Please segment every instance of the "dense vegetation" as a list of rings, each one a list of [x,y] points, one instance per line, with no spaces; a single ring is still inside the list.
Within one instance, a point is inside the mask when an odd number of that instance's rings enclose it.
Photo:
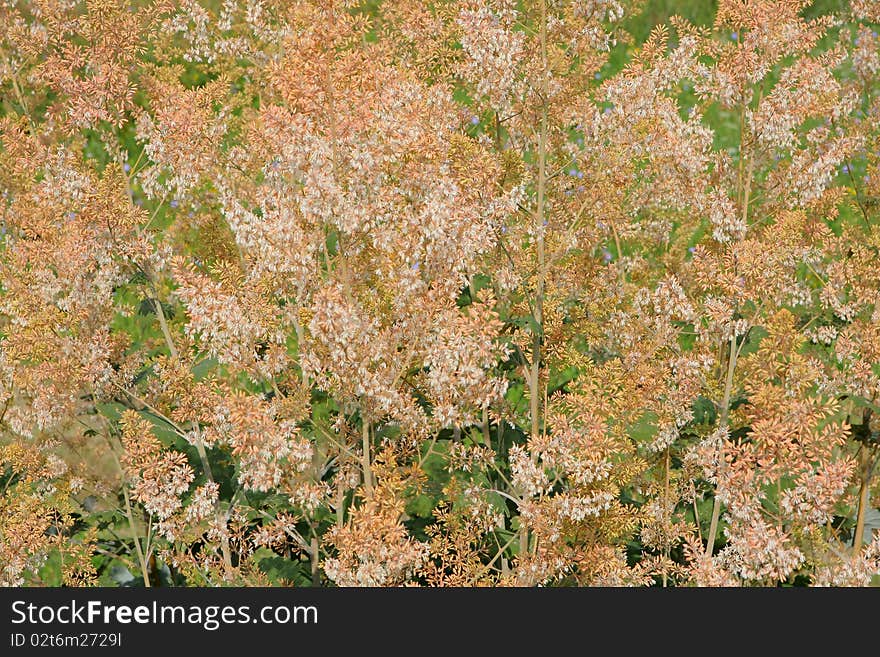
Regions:
[[[2,0],[0,21],[0,585],[55,585],[869,585],[880,570],[876,466],[880,457],[880,4],[874,1],[734,0],[711,2],[599,0],[167,0]]]

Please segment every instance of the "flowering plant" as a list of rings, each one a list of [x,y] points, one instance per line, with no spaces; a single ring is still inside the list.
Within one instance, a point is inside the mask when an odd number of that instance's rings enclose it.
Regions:
[[[880,13],[874,1],[854,0],[839,14],[803,0],[719,0],[712,25],[673,16],[639,38],[640,3],[623,0],[404,0],[392,2],[326,0],[7,0],[0,5],[0,584],[286,585],[868,585],[880,572],[880,537],[873,536],[880,437]]]

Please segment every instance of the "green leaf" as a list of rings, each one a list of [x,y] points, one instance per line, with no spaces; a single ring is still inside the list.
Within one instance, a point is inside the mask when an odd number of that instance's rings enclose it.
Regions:
[[[306,583],[310,581],[307,565],[303,561],[283,558],[267,548],[259,548],[254,554],[253,558],[257,561],[259,568],[269,579],[272,584],[277,586],[290,583],[303,584],[303,579],[306,578]]]
[[[434,498],[426,494],[420,494],[409,500],[406,506],[406,513],[411,516],[428,519],[431,518],[436,502]]]
[[[656,414],[650,411],[644,413],[637,422],[633,424],[628,428],[627,433],[631,439],[638,443],[642,443],[650,441],[655,435],[657,431],[657,422],[658,418]]]

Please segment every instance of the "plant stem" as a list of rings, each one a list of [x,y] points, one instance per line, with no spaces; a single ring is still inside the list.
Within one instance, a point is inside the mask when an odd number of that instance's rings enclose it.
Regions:
[[[667,446],[665,456],[664,481],[664,517],[668,514],[667,521],[667,527],[663,529],[668,530],[668,525],[671,524],[671,513],[669,513],[670,470],[671,460],[670,448],[671,447]],[[667,560],[663,563],[662,582],[663,589],[667,587],[668,580],[667,573],[667,561],[670,559],[671,547],[667,536],[663,539],[666,544],[665,555]]]
[[[362,464],[363,474],[366,496],[368,500],[372,499],[374,491],[372,470],[371,463],[370,427],[370,423],[363,419],[362,424]]]
[[[336,506],[336,526],[340,531],[344,525],[344,511],[345,491],[341,482],[341,477],[337,477]]]
[[[538,149],[538,169],[536,211],[535,215],[538,263],[537,286],[534,309],[535,333],[533,338],[530,389],[531,436],[537,438],[540,432],[540,415],[539,376],[541,360],[541,346],[543,327],[543,307],[545,279],[545,246],[544,233],[546,181],[547,135],[548,110],[546,97],[542,95],[540,127]],[[541,1],[541,30],[540,34],[542,65],[546,78],[547,60],[546,0]]]
[[[874,465],[871,450],[862,445],[860,457],[860,476],[859,501],[855,531],[853,539],[853,551],[854,555],[858,555],[863,543],[863,538],[866,515],[870,500],[870,482]]]
[[[492,448],[490,429],[488,413],[488,409],[485,405],[482,410],[482,423],[481,428],[484,442],[487,448],[491,450]]]
[[[544,236],[546,183],[547,179],[547,134],[548,112],[546,93],[546,84],[541,92],[541,110],[538,143],[538,164],[537,191],[535,218],[535,230],[538,261],[537,282],[533,315],[534,321],[530,372],[529,379],[531,429],[530,434],[532,440],[537,440],[540,435],[541,400],[539,394],[539,387],[543,325],[543,307],[545,280],[545,243]],[[546,0],[540,2],[540,44],[543,76],[545,80],[548,66],[547,51],[547,13]],[[520,560],[525,556],[529,546],[529,531],[523,526],[520,530]]]
[[[152,301],[156,310],[157,317],[165,340],[171,355],[175,360],[179,359],[178,353],[172,339],[170,332],[162,306],[161,301],[157,298],[153,298]]]
[[[316,587],[320,586],[319,565],[319,549],[318,538],[313,527],[313,533],[310,544],[311,570],[312,586]]]
[[[144,552],[143,551],[135,529],[134,521],[127,486],[127,484],[123,484],[123,494],[126,510],[126,514],[129,524],[135,548],[145,587],[151,587],[149,572]]]
[[[730,349],[728,361],[728,365],[720,417],[720,426],[725,429],[728,425],[729,410],[738,351],[736,348],[736,335],[732,334],[730,340]],[[716,494],[714,500],[709,532],[707,540],[706,553],[710,557],[713,551],[719,523],[721,502],[717,492],[717,483],[716,486]]]

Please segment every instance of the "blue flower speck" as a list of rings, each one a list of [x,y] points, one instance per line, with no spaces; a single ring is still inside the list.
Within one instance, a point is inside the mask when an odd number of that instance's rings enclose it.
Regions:
[[[472,125],[478,125],[480,121],[478,116],[473,116],[470,121]]]
[[[612,260],[612,256],[611,252],[607,249],[603,248],[602,253],[603,259],[606,263],[611,261]]]
[[[171,200],[170,205],[171,208],[177,208],[178,206],[178,202],[176,199],[172,199],[174,200]]]
[[[731,39],[735,41],[738,40],[738,34],[737,32],[733,32],[731,35]]]
[[[128,163],[124,163],[123,166],[123,170],[127,173],[129,172],[131,168],[129,164]]]

